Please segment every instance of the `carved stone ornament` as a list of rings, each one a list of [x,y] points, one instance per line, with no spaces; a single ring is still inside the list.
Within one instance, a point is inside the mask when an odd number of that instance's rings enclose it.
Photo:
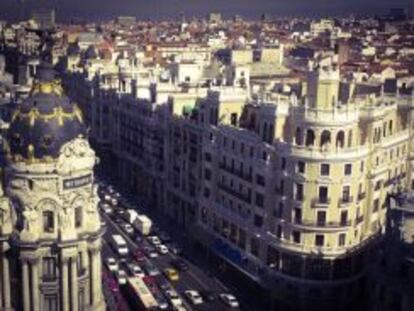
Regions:
[[[81,138],[77,138],[65,144],[61,149],[60,154],[57,165],[57,169],[62,172],[68,173],[81,167],[93,167],[95,159],[95,152],[91,149],[87,140]]]

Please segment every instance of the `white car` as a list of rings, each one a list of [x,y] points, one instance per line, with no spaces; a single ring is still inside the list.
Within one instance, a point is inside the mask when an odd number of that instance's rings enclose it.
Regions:
[[[125,271],[121,269],[117,270],[119,271],[115,271],[115,276],[118,282],[118,284],[123,285],[127,283],[127,275]]]
[[[161,244],[157,245],[155,245],[155,247],[160,254],[164,255],[168,253],[168,249],[165,245]]]
[[[161,243],[161,241],[158,236],[149,236],[148,239],[151,244],[156,245],[160,245]]]
[[[239,304],[237,300],[234,296],[230,294],[226,294],[224,293],[219,295],[220,299],[228,306],[232,308],[238,308],[239,306]]]
[[[128,234],[133,234],[134,232],[134,227],[133,229],[132,225],[125,223],[127,224],[123,224],[122,227],[122,229]]]
[[[119,265],[115,258],[111,257],[110,257],[105,260],[105,263],[109,271],[113,272],[118,270],[119,269]]]
[[[203,299],[202,298],[198,292],[194,290],[186,290],[184,293],[188,300],[194,305],[198,305],[203,303]]]
[[[179,307],[183,305],[183,303],[181,299],[178,295],[176,291],[172,289],[165,291],[165,294],[171,305],[175,308]]]
[[[138,265],[134,263],[130,263],[126,265],[128,270],[132,276],[141,277],[141,278],[145,276],[145,274],[139,265]]]

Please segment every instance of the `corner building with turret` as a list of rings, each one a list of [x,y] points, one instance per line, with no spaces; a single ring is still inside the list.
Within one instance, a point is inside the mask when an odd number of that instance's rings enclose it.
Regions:
[[[88,143],[86,128],[79,108],[64,95],[59,81],[55,79],[53,70],[46,65],[42,65],[39,69],[37,79],[29,97],[20,105],[16,107],[12,120],[3,141],[4,147],[5,164],[2,170],[2,181],[0,197],[0,310],[48,311],[106,310],[101,287],[101,239],[103,231],[97,208],[98,199],[93,170],[97,158]]]

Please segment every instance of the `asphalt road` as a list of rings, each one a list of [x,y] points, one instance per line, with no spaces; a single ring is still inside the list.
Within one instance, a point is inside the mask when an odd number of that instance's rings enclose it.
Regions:
[[[192,263],[182,258],[188,265],[190,267],[187,271],[179,273],[179,281],[171,283],[181,297],[184,303],[189,310],[209,310],[220,311],[229,310],[218,298],[212,302],[204,302],[203,304],[196,306],[190,304],[190,302],[183,297],[183,292],[190,289],[199,291],[206,290],[212,291],[217,294],[227,292],[229,291],[223,284],[213,277],[210,276]],[[109,256],[117,258],[118,256],[108,244],[108,242],[112,234],[121,234],[125,239],[131,253],[136,249],[151,245],[146,239],[138,245],[136,242],[131,239],[129,235],[124,232],[118,224],[114,222],[114,217],[110,217],[102,212],[102,219],[107,223],[107,230],[104,237],[104,245],[102,253],[103,260]],[[157,258],[148,259],[161,271],[167,267],[171,267],[170,262],[178,257],[171,253],[165,255],[161,255]],[[117,208],[125,208],[121,204]]]

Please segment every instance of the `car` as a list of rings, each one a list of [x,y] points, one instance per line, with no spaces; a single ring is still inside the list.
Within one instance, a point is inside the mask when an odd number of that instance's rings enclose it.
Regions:
[[[219,295],[219,296],[222,302],[228,306],[229,307],[234,308],[238,308],[239,306],[239,304],[236,298],[236,297],[231,294],[225,293],[223,293]]]
[[[105,261],[105,263],[109,271],[113,272],[118,270],[119,269],[119,265],[115,258],[111,257],[108,257]]]
[[[164,276],[160,275],[156,277],[156,279],[158,286],[164,293],[169,290],[173,288],[172,287],[170,283]]]
[[[162,243],[161,242],[159,238],[160,237],[153,235],[155,236],[149,236],[148,239],[149,242],[154,245],[158,245]]]
[[[127,269],[131,276],[144,277],[145,275],[145,274],[139,265],[134,263],[130,263],[126,265]]]
[[[155,245],[155,247],[159,253],[163,255],[163,254],[167,254],[168,253],[168,249],[165,245],[161,244],[157,245]]]
[[[115,223],[120,224],[124,223],[124,220],[120,217],[116,217],[115,219]]]
[[[115,276],[118,282],[118,284],[123,285],[127,283],[127,274],[124,269],[120,269],[116,271],[115,272]]]
[[[144,262],[145,260],[145,255],[143,250],[139,249],[135,250],[133,254],[133,258],[138,262]]]
[[[112,206],[117,206],[118,204],[118,200],[115,198],[111,198],[110,203],[111,201]]]
[[[143,268],[146,273],[150,276],[156,276],[160,274],[160,272],[157,267],[156,267],[151,263],[148,261],[147,261],[143,264]]]
[[[168,280],[173,281],[177,281],[179,280],[179,276],[178,271],[172,268],[167,268],[165,269],[164,270],[164,274],[167,278]]]
[[[122,225],[121,224],[122,229],[129,235],[132,235],[134,232],[134,228],[132,227],[133,226],[127,223],[126,223]]]
[[[169,305],[167,299],[161,294],[163,293],[157,293],[152,295],[154,296],[154,297],[157,302],[158,306],[159,309],[163,310],[167,310],[169,307]]]
[[[214,292],[207,290],[203,290],[205,291],[201,291],[200,293],[204,300],[208,302],[211,302],[216,300],[216,294]]]
[[[189,301],[194,305],[198,305],[203,303],[203,300],[198,291],[192,290],[188,290],[184,291],[184,294]]]
[[[176,244],[170,244],[169,248],[172,253],[176,255],[181,255],[182,253],[182,248],[180,247]]]
[[[184,272],[188,270],[189,268],[189,267],[185,261],[181,259],[176,259],[171,261],[171,265],[180,271]]]
[[[181,299],[178,295],[176,291],[173,289],[169,290],[168,289],[165,293],[165,295],[169,301],[171,305],[175,308],[176,307],[184,305]]]
[[[155,248],[151,247],[145,247],[144,250],[145,254],[150,258],[156,258],[158,257],[158,253]]]

